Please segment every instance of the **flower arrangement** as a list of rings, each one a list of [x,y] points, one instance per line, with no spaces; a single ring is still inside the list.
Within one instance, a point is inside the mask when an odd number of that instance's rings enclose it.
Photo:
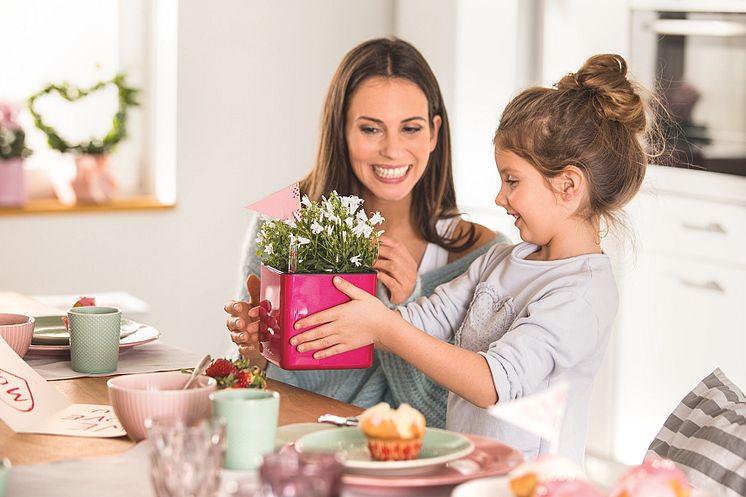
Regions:
[[[26,146],[25,139],[25,133],[15,119],[15,111],[8,103],[0,103],[0,159],[5,160],[16,159],[18,158],[23,159],[32,154],[31,150]]]
[[[267,389],[266,372],[257,366],[251,366],[248,360],[242,359],[234,359],[216,358],[205,371],[207,375],[216,379],[218,388],[222,389],[229,388],[256,388]]]
[[[110,80],[99,82],[87,89],[76,88],[68,83],[63,83],[59,85],[51,84],[29,98],[28,106],[37,128],[44,132],[51,148],[60,152],[73,152],[79,154],[100,155],[109,153],[126,135],[126,128],[127,112],[129,107],[139,105],[137,98],[139,90],[126,85],[126,74],[118,74]],[[55,92],[68,102],[74,102],[109,85],[116,85],[118,98],[118,109],[112,121],[112,127],[103,138],[94,138],[88,141],[77,144],[71,144],[61,137],[56,129],[44,121],[42,117],[34,107],[35,102],[39,97]]]
[[[382,232],[374,228],[385,220],[379,212],[373,213],[369,218],[362,206],[363,200],[355,196],[339,196],[336,192],[332,192],[327,199],[324,195],[319,202],[312,201],[304,194],[301,203],[301,207],[290,221],[268,221],[263,224],[257,238],[258,254],[263,264],[283,272],[312,273],[328,272],[333,273],[357,273],[370,271],[378,256],[379,239]]]

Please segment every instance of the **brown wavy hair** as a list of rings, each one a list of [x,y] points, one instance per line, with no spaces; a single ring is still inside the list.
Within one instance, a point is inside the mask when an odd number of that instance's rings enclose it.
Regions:
[[[452,169],[449,123],[446,110],[437,80],[422,54],[408,42],[395,38],[380,38],[366,41],[352,49],[343,59],[330,82],[321,117],[321,133],[315,166],[300,183],[300,190],[316,201],[321,196],[335,190],[342,195],[359,194],[362,187],[352,171],[345,134],[345,120],[351,97],[363,82],[371,77],[403,78],[417,85],[424,93],[428,102],[428,119],[432,129],[434,116],[440,116],[441,124],[436,147],[430,156],[423,176],[413,189],[411,214],[413,225],[428,242],[435,243],[451,251],[462,251],[472,247],[477,237],[474,225],[454,239],[440,236],[436,229],[436,220],[458,216]]]
[[[546,178],[552,178],[560,174],[566,166],[573,165],[582,170],[589,185],[589,196],[581,214],[590,219],[602,220],[609,226],[621,224],[620,209],[629,202],[641,187],[649,160],[654,154],[647,153],[654,141],[658,142],[648,106],[642,97],[649,93],[627,78],[627,64],[622,56],[614,54],[602,54],[590,57],[577,72],[566,75],[551,88],[531,87],[517,95],[504,110],[493,141],[496,148],[511,151],[529,162]]]

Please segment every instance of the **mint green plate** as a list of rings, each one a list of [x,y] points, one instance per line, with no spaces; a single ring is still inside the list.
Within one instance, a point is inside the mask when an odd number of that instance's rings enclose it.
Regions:
[[[427,428],[423,440],[421,453],[417,459],[405,461],[373,461],[367,447],[367,439],[359,427],[350,427],[314,432],[301,437],[293,444],[298,452],[337,452],[343,455],[346,468],[351,472],[374,475],[392,475],[417,474],[435,471],[446,463],[469,455],[474,449],[474,443],[461,434],[436,428]]]
[[[35,318],[35,326],[32,341],[32,345],[69,345],[69,334],[62,319],[63,316],[41,316]],[[124,338],[132,334],[140,328],[140,324],[125,318],[121,318],[121,334],[120,338]]]

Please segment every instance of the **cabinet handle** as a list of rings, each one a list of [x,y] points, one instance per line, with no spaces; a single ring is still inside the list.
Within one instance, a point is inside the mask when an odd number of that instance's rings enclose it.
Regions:
[[[713,232],[714,233],[726,234],[727,232],[720,223],[715,222],[711,222],[703,225],[693,224],[687,222],[683,222],[683,227],[686,229],[697,231]]]
[[[681,278],[680,279],[680,283],[685,286],[693,288],[705,290],[712,291],[725,294],[725,290],[716,280],[711,280],[701,283],[694,282]]]

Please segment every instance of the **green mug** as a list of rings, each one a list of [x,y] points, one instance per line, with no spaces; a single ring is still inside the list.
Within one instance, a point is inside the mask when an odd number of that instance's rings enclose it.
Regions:
[[[90,373],[110,373],[116,371],[118,363],[121,329],[121,311],[114,307],[86,306],[72,308],[67,311],[70,342],[71,367],[75,372]]]
[[[10,477],[11,467],[11,463],[8,458],[0,459],[0,497],[5,496],[6,490]]]
[[[217,418],[224,418],[226,422],[226,437],[227,445],[224,468],[235,470],[253,470],[260,466],[263,456],[274,451],[275,439],[279,413],[279,392],[254,389],[225,389],[210,394],[213,416]]]

